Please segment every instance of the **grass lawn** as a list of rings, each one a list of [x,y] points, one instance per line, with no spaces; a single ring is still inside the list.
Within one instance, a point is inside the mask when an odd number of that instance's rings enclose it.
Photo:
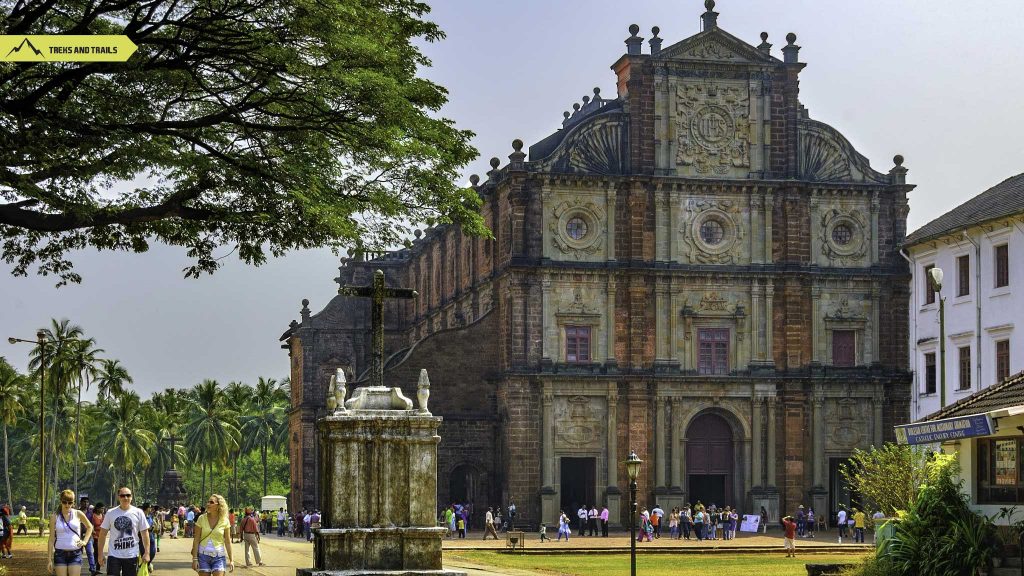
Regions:
[[[792,559],[775,552],[768,554],[686,554],[670,555],[666,554],[650,555],[639,554],[637,560],[637,573],[646,576],[708,576],[806,576],[805,563],[858,563],[863,556],[854,554],[834,555],[820,554],[810,554]],[[605,575],[624,576],[629,574],[629,554],[512,555],[481,551],[445,551],[445,560],[462,560],[470,563],[542,573],[579,576]]]

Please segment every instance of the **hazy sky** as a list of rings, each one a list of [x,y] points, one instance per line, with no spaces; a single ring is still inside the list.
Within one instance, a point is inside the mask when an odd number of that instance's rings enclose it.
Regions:
[[[910,231],[981,191],[1024,169],[1024,116],[1022,112],[1024,45],[1024,4],[1017,0],[957,1],[947,0],[718,0],[721,28],[756,46],[761,31],[767,31],[777,58],[788,31],[797,33],[801,61],[808,64],[801,76],[801,99],[813,118],[837,127],[880,172],[888,172],[894,153],[905,155],[909,181],[919,186],[911,195]],[[327,251],[297,252],[259,268],[246,267],[232,257],[218,274],[186,281],[180,271],[187,263],[182,250],[160,246],[142,255],[86,252],[73,258],[84,284],[56,289],[53,277],[14,278],[0,263],[0,336],[30,337],[51,318],[69,317],[130,370],[142,395],[168,387],[189,387],[205,378],[253,382],[258,376],[281,377],[288,373],[288,357],[277,340],[308,297],[315,314],[336,292],[337,259]],[[602,0],[434,0],[431,17],[447,32],[447,39],[426,48],[434,66],[423,74],[449,88],[451,99],[443,114],[475,133],[480,156],[464,173],[486,173],[490,156],[498,156],[505,165],[514,138],[522,138],[528,146],[557,129],[565,111],[598,86],[606,97],[614,96],[614,77],[609,67],[624,51],[629,24],[638,24],[645,39],[656,24],[666,47],[698,32],[703,0],[620,1]],[[0,342],[0,354],[24,370],[28,347]]]

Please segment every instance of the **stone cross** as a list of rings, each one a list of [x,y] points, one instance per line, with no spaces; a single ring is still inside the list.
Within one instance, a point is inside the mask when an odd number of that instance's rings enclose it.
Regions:
[[[370,384],[372,386],[384,386],[383,370],[384,366],[384,298],[395,298],[410,299],[419,296],[415,290],[402,288],[390,288],[386,286],[384,272],[378,269],[374,273],[372,285],[366,286],[344,286],[339,289],[339,294],[348,296],[372,298],[371,309],[372,346]]]
[[[167,442],[170,444],[171,454],[170,456],[171,460],[171,468],[172,470],[176,469],[176,460],[175,443],[181,440],[172,434],[172,435],[164,439],[163,438],[163,442]]]

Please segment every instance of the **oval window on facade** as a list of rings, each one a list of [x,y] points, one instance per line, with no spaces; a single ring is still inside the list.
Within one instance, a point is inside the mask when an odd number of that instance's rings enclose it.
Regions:
[[[725,230],[721,222],[713,218],[709,218],[701,224],[700,231],[701,239],[707,244],[713,246],[720,244],[724,240]]]
[[[566,225],[566,234],[572,239],[578,241],[583,239],[587,235],[588,229],[586,221],[582,218],[577,216],[570,219]]]
[[[837,245],[844,246],[851,242],[853,233],[850,227],[846,224],[837,224],[832,231],[832,239]]]

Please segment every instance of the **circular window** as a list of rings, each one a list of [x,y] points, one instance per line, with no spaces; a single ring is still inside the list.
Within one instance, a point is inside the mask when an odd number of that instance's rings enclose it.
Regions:
[[[702,240],[707,244],[713,246],[720,244],[724,240],[725,230],[722,224],[719,220],[713,218],[709,218],[702,223],[700,229],[700,235]]]
[[[843,246],[847,245],[851,242],[853,234],[851,228],[846,224],[837,224],[832,231],[832,240],[838,245]]]
[[[586,221],[582,218],[578,217],[573,217],[566,223],[566,234],[572,239],[578,241],[582,239],[587,235],[588,229]]]

